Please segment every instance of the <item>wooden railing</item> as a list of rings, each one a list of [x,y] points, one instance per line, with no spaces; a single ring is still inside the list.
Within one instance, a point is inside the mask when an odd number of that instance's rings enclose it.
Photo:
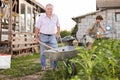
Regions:
[[[12,36],[12,47],[13,45],[12,50],[15,51],[16,51],[24,49],[24,50],[27,49],[33,48],[39,45],[35,44],[35,34],[34,33],[30,33],[24,32],[25,33],[18,32],[14,32]]]
[[[0,44],[3,44],[3,47],[1,49],[3,48],[4,49],[4,45],[7,45],[10,50],[6,49],[5,48],[4,52],[3,50],[0,50],[4,53],[7,53],[5,52],[10,51],[12,50],[12,53],[16,52],[19,53],[17,52],[22,53],[22,51],[29,53],[32,49],[36,50],[36,47],[38,49],[37,46],[38,48],[38,44],[35,43],[35,34],[34,33],[22,32],[10,32],[6,31],[4,32],[0,32],[3,36],[6,35],[12,35],[12,39],[11,37],[12,40],[11,41],[5,40],[7,41],[0,41]],[[12,47],[9,47],[9,45],[12,45]],[[36,51],[38,52],[38,50]],[[8,50],[6,51],[5,50]]]

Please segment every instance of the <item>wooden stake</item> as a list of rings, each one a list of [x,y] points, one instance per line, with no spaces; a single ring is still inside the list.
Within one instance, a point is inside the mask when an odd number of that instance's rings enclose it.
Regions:
[[[12,0],[9,0],[10,6],[10,12],[9,25],[9,30],[8,30],[10,33],[8,37],[9,45],[8,47],[10,47],[10,53],[12,56]]]
[[[2,25],[1,27],[2,16],[0,16],[0,32],[3,32],[2,31]],[[2,34],[0,33],[0,43],[1,41]],[[1,9],[0,7],[0,12],[3,12],[1,10]],[[2,13],[0,13],[1,15]]]

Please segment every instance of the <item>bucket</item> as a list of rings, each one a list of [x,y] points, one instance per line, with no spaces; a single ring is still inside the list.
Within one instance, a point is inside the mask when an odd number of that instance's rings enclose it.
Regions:
[[[7,55],[3,54],[1,55],[0,53],[0,69],[9,69],[11,64],[11,55]]]

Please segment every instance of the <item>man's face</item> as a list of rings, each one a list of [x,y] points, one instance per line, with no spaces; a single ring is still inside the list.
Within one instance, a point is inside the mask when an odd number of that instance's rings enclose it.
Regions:
[[[49,6],[51,5],[47,6],[46,7],[46,14],[48,15],[52,15],[53,10],[53,6]]]
[[[103,20],[101,20],[97,19],[96,22],[99,23]]]

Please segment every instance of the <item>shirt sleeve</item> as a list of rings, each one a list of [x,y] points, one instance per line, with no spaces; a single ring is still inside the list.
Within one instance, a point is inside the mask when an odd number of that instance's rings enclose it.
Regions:
[[[40,16],[36,22],[35,27],[39,29],[40,29],[41,25],[41,18]]]
[[[94,23],[88,28],[92,29],[93,29],[93,28],[95,25],[95,23]]]
[[[99,24],[99,28],[101,28],[102,27],[100,23]]]

